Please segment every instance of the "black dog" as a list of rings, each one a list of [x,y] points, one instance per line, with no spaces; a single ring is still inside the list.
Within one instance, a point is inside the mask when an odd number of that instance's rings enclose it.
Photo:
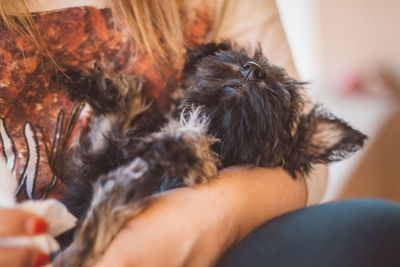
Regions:
[[[307,174],[314,163],[327,163],[340,160],[363,146],[366,136],[353,129],[344,122],[315,105],[310,112],[304,113],[305,100],[302,95],[303,84],[289,77],[283,69],[269,64],[259,48],[251,57],[246,50],[226,42],[202,45],[189,53],[183,74],[182,85],[185,93],[179,107],[170,118],[158,114],[144,99],[142,93],[143,81],[138,77],[110,73],[98,67],[90,73],[83,73],[70,70],[65,73],[72,79],[65,79],[71,99],[78,101],[87,101],[94,111],[93,122],[80,139],[80,144],[58,155],[54,169],[56,173],[70,188],[63,201],[81,221],[71,250],[72,256],[64,262],[64,266],[91,266],[103,253],[109,243],[127,221],[143,209],[145,197],[160,190],[180,186],[190,186],[217,176],[217,169],[238,164],[251,164],[255,166],[276,167],[281,166],[295,178],[297,173]]]
[[[263,55],[260,47],[251,58],[245,50],[227,43],[211,43],[199,47],[189,54],[183,77],[183,86],[186,91],[186,96],[183,101],[183,105],[203,106],[203,111],[210,120],[208,132],[221,141],[212,148],[218,153],[223,166],[248,163],[260,166],[273,167],[281,166],[291,173],[294,178],[297,170],[307,175],[313,163],[326,163],[341,160],[347,155],[361,148],[366,137],[350,127],[343,121],[335,117],[316,105],[311,112],[304,114],[304,101],[301,88],[304,84],[289,77],[282,68],[270,64]]]

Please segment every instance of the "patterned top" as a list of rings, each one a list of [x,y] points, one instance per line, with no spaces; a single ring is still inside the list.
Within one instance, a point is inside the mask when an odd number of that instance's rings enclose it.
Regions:
[[[60,196],[63,183],[52,174],[51,166],[56,151],[64,148],[60,145],[66,137],[69,143],[82,129],[84,124],[84,117],[75,120],[71,117],[77,105],[69,99],[62,85],[52,78],[56,72],[56,67],[48,58],[42,57],[28,38],[6,30],[0,20],[0,120],[1,158],[6,161],[8,167],[19,181],[17,196],[19,200],[28,198],[35,199]],[[142,48],[137,54],[126,34],[114,27],[110,10],[84,6],[37,13],[34,14],[40,33],[59,66],[87,69],[90,63],[95,61],[107,66],[144,76],[147,80],[147,95],[154,99],[159,110],[165,112],[170,108],[172,91],[176,80],[179,76],[182,66],[168,64],[152,61]],[[195,15],[185,29],[185,37],[188,45],[192,46],[205,41],[207,35],[211,31],[215,13],[208,3],[200,1],[202,5],[195,9]],[[75,134],[70,134],[72,129]]]

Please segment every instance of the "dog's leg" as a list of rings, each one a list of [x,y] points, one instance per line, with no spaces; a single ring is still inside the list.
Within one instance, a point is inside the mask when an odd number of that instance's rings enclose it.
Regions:
[[[127,155],[126,150],[130,143],[131,138],[153,130],[154,123],[147,123],[145,127],[132,125],[144,125],[139,123],[133,123],[134,119],[140,120],[142,115],[148,111],[148,106],[143,96],[144,79],[138,76],[113,73],[101,68],[95,68],[85,72],[69,69],[62,74],[56,76],[57,80],[63,83],[71,99],[80,103],[86,102],[92,109],[93,114],[90,118],[89,124],[80,135],[79,143],[68,144],[64,142],[61,147],[56,153],[54,162],[52,166],[54,172],[66,185],[66,189],[61,199],[71,212],[80,220],[88,209],[93,192],[92,186],[101,174],[105,174],[128,162],[132,159]],[[58,238],[63,249],[72,241],[73,229]]]
[[[129,148],[128,153],[133,156],[132,161],[100,177],[95,184],[93,198],[87,215],[76,234],[71,250],[71,257],[64,261],[63,266],[92,266],[100,258],[111,241],[124,226],[128,220],[139,213],[145,206],[145,198],[160,187],[166,177],[177,177],[182,185],[191,186],[200,182],[204,182],[217,175],[217,166],[218,162],[217,155],[210,150],[210,146],[215,142],[214,138],[206,134],[207,128],[207,120],[201,116],[198,109],[188,112],[189,116],[183,117],[180,122],[172,120],[160,131],[143,138],[135,138],[133,144]]]

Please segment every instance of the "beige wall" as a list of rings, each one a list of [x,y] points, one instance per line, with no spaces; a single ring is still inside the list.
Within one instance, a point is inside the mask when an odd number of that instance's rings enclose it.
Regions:
[[[349,70],[354,70],[354,68],[368,68],[377,64],[382,63],[389,64],[398,70],[400,69],[400,0],[318,0],[317,3],[320,39],[321,58],[321,64],[324,70],[325,78],[334,79],[343,72]]]

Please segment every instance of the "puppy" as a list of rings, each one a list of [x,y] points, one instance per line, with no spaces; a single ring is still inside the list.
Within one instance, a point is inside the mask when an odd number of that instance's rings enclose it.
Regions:
[[[63,266],[92,266],[104,252],[107,246],[128,220],[145,208],[145,197],[159,191],[181,186],[191,186],[217,176],[217,170],[231,165],[246,164],[267,167],[284,167],[295,179],[297,174],[307,175],[314,164],[341,160],[363,146],[367,137],[316,105],[308,112],[304,112],[305,99],[302,94],[304,84],[289,77],[283,69],[270,64],[259,48],[252,54],[242,48],[226,42],[202,45],[189,52],[182,77],[182,87],[185,92],[178,109],[169,117],[159,114],[143,98],[143,80],[138,77],[110,72],[101,68],[94,68],[89,74],[70,70],[65,73],[72,79],[62,79],[66,84],[70,97],[77,101],[86,101],[93,109],[93,121],[80,138],[80,143],[57,156],[54,172],[70,187],[63,201],[80,220],[70,251],[70,258],[63,260]]]
[[[259,166],[272,167],[283,166],[294,178],[297,171],[307,175],[314,163],[327,163],[341,160],[361,147],[364,143],[366,136],[353,129],[343,121],[326,112],[321,106],[317,105],[308,113],[304,113],[305,100],[303,94],[303,83],[289,77],[282,68],[272,65],[268,61],[263,55],[259,47],[251,57],[245,49],[226,43],[212,43],[200,46],[189,54],[183,77],[183,86],[186,91],[186,95],[182,102],[182,106],[192,105],[203,107],[203,112],[208,117],[210,122],[208,132],[220,141],[213,146],[213,150],[218,153],[223,167],[247,163]]]

